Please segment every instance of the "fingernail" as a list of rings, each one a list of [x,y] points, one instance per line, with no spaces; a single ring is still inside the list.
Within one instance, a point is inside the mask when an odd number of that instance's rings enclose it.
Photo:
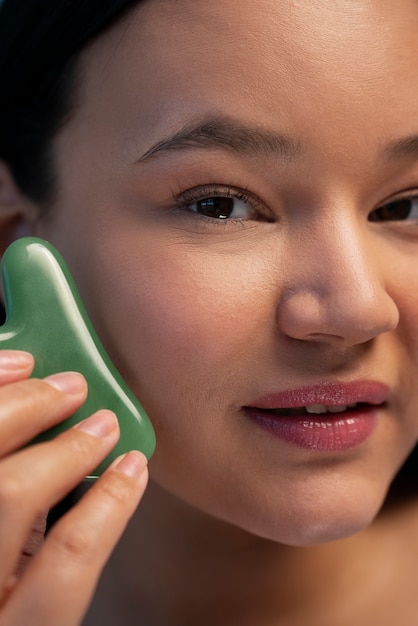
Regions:
[[[83,376],[77,372],[64,372],[44,378],[44,381],[56,389],[66,394],[73,395],[77,395],[86,388],[86,382]]]
[[[34,360],[32,355],[28,352],[15,350],[0,350],[0,368],[10,369],[15,370],[25,369],[32,365]]]
[[[133,478],[139,478],[143,473],[147,465],[147,459],[144,454],[138,451],[133,450],[117,458],[112,465],[113,469]]]
[[[118,426],[118,422],[116,416],[112,411],[106,410],[100,410],[99,412],[84,420],[75,425],[74,428],[82,431],[99,438],[103,438],[112,433]]]

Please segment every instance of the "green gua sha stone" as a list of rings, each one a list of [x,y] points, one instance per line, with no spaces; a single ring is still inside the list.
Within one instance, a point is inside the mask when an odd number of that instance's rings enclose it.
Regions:
[[[78,371],[84,375],[88,384],[88,399],[73,416],[37,437],[35,441],[43,441],[51,438],[84,419],[102,407],[115,412],[119,420],[121,435],[118,443],[109,455],[88,478],[97,478],[116,457],[132,449],[140,450],[149,458],[155,449],[155,435],[147,415],[110,360],[92,326],[71,275],[62,257],[52,245],[45,241],[35,238],[22,238],[11,244],[4,254],[2,265],[3,284],[5,294],[6,322],[0,329],[0,349],[16,349],[31,352],[35,358],[35,368],[32,376],[41,378],[62,371]]]

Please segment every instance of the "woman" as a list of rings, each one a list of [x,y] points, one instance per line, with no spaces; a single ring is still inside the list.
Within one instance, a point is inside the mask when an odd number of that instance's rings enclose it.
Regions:
[[[2,247],[24,232],[43,237],[55,244],[68,261],[92,319],[108,351],[151,418],[158,439],[146,494],[104,573],[95,601],[88,612],[96,581],[145,488],[147,474],[143,457],[133,452],[109,470],[55,526],[19,577],[14,576],[32,520],[61,498],[104,458],[118,438],[114,415],[105,411],[42,447],[14,451],[38,432],[68,416],[86,398],[85,384],[79,374],[61,373],[45,381],[30,380],[31,356],[3,353],[1,371],[0,470],[2,623],[14,626],[91,624],[311,626],[414,625],[417,619],[418,508],[415,498],[399,497],[388,506],[387,491],[414,448],[418,437],[418,78],[416,73],[418,6],[415,0],[256,2],[177,0],[74,2],[6,0],[0,12],[1,50],[0,207]]]

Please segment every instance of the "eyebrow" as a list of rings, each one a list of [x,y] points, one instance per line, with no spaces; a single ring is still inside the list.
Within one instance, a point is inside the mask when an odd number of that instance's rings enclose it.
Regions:
[[[229,117],[210,117],[185,126],[170,136],[158,142],[146,151],[135,163],[141,163],[166,152],[194,149],[221,149],[235,153],[253,156],[277,156],[284,160],[294,159],[300,152],[300,143],[285,135],[271,130],[267,130],[255,125],[242,124]]]
[[[398,159],[409,158],[413,158],[418,159],[418,135],[412,135],[395,141],[387,146],[384,152],[385,157],[391,160]]]
[[[256,125],[241,124],[232,118],[219,116],[214,116],[186,125],[178,131],[156,143],[137,159],[135,163],[141,163],[168,152],[195,149],[220,149],[240,154],[252,156],[275,156],[285,160],[293,160],[301,153],[301,146],[298,141],[284,134],[262,128]],[[396,160],[406,158],[418,158],[418,134],[402,138],[391,143],[384,150],[384,157],[390,160]]]

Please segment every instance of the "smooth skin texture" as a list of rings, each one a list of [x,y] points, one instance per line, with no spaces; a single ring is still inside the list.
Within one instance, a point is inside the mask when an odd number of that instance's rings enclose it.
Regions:
[[[385,41],[393,56],[417,17],[416,2],[408,2],[398,18],[391,4],[376,22],[370,2],[351,9],[341,2],[338,36],[331,37],[336,10],[324,7],[290,11],[271,2],[260,2],[256,14],[248,2],[238,14],[232,3],[149,2],[85,54],[78,100],[80,106],[55,142],[59,179],[59,198],[37,230],[55,243],[69,262],[97,328],[116,363],[150,415],[159,441],[152,466],[154,481],[190,504],[258,535],[281,542],[302,545],[337,539],[364,528],[378,512],[391,479],[416,442],[418,430],[415,414],[417,355],[415,286],[418,282],[414,266],[418,248],[413,222],[369,222],[371,212],[418,184],[415,158],[387,158],[387,145],[415,133],[417,81],[412,60],[404,61],[404,75],[380,43],[388,24],[397,19]],[[240,411],[266,393],[334,379],[343,380],[376,379],[390,386],[392,395],[370,443],[332,459],[298,450],[265,436]],[[137,162],[155,144],[200,119],[216,115],[289,136],[300,148],[297,157],[240,153],[219,148],[171,150]],[[248,217],[231,223],[210,221],[183,208],[190,200],[172,197],[193,187],[198,198],[215,193],[248,193]],[[156,36],[157,25],[169,34],[162,41]],[[369,49],[367,65],[359,63]],[[237,46],[237,33],[247,34]],[[229,71],[220,71],[226,57]],[[198,65],[191,63],[203,49]]]
[[[36,207],[16,193],[16,206],[29,217],[46,209],[45,217],[33,220],[31,233],[51,240],[67,259],[96,328],[112,358],[148,412],[158,436],[149,489],[103,581],[103,605],[94,606],[85,624],[108,624],[285,626],[361,626],[372,623],[411,626],[418,612],[416,579],[418,511],[414,502],[379,514],[392,479],[418,441],[418,200],[418,74],[418,6],[415,0],[256,2],[228,0],[153,0],[144,4],[89,47],[83,55],[74,112],[53,142],[59,189],[52,206]],[[272,438],[250,421],[243,408],[267,393],[331,381],[347,381],[374,379],[390,387],[389,401],[380,409],[376,429],[366,443],[342,453],[312,453]],[[234,199],[232,220],[202,216],[202,199],[221,196]]]

